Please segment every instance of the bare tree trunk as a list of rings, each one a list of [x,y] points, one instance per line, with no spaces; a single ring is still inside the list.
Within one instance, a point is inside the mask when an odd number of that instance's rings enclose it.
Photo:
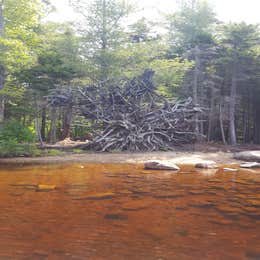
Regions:
[[[216,94],[216,90],[215,92],[213,85],[211,88],[210,106],[210,108],[208,122],[208,141],[211,141],[212,137],[212,133],[214,120],[213,119],[215,110],[214,112],[214,108]]]
[[[243,108],[243,127],[242,125],[243,129],[243,143],[247,143],[249,138],[248,139],[249,133],[249,129],[250,125],[249,127],[250,117],[249,119],[250,113],[249,115],[250,107],[248,100],[243,106],[244,110]]]
[[[63,139],[70,137],[70,132],[72,116],[72,107],[70,104],[65,110],[64,118],[63,123],[63,130],[62,135]]]
[[[36,97],[34,97],[35,114],[35,127],[38,137],[38,141],[40,141],[41,146],[43,143],[42,139],[41,134],[39,123],[38,112],[38,103]]]
[[[193,80],[193,84],[192,88],[193,92],[193,101],[195,106],[197,106],[199,105],[198,98],[198,86],[199,76],[200,60],[199,56],[200,52],[198,45],[197,47],[196,45],[194,53],[195,59],[195,64]],[[197,115],[195,115],[195,131],[197,140],[199,140],[199,135],[200,131],[199,130],[199,116]]]
[[[230,97],[229,116],[229,132],[230,144],[232,145],[236,145],[237,141],[236,135],[235,120],[236,99],[237,93],[237,73],[236,66],[235,64],[233,70],[232,74],[232,78],[230,92]]]
[[[260,106],[258,105],[256,105],[256,108],[254,112],[255,112],[254,115],[254,133],[253,140],[255,144],[260,144],[260,120],[259,116],[260,112]]]
[[[56,144],[56,129],[57,113],[56,108],[53,106],[51,107],[50,116],[51,123],[50,128],[50,143],[54,144],[55,142]]]
[[[45,105],[42,109],[41,118],[41,136],[43,141],[46,141],[46,108]]]
[[[223,144],[226,144],[225,132],[224,129],[223,121],[222,106],[222,101],[220,102],[219,111],[219,117],[220,125],[222,140]]]
[[[101,60],[101,76],[103,81],[107,79],[107,64],[106,57],[105,53],[107,49],[107,9],[106,0],[102,0],[102,28],[101,43],[102,47]]]
[[[3,96],[0,96],[0,127],[3,125],[4,119],[5,103],[5,101]]]

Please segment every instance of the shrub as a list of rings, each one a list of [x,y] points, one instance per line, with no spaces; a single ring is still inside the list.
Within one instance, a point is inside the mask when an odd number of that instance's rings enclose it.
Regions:
[[[13,120],[11,121],[10,121],[5,124],[0,132],[0,140],[6,140],[4,141],[12,140],[16,140],[17,143],[31,143],[35,141],[35,134],[28,128],[19,123],[19,122]]]
[[[33,156],[38,155],[41,153],[39,151],[33,143],[35,139],[35,136],[33,132],[29,129],[18,122],[16,121],[8,121],[3,127],[0,132],[0,156],[2,157],[25,156]]]
[[[7,141],[0,140],[0,157],[5,157],[24,156],[36,156],[40,155],[40,151],[38,150],[34,144],[26,143],[28,144],[21,144],[16,142],[18,141],[14,140],[11,140],[11,139]]]

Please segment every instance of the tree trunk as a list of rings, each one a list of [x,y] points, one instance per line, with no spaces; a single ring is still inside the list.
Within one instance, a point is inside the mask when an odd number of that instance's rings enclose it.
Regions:
[[[38,111],[38,103],[36,97],[34,97],[35,114],[35,128],[38,136],[38,140],[42,146],[43,142],[42,140],[41,133],[39,124]]]
[[[222,139],[223,144],[227,145],[226,144],[226,141],[224,127],[223,121],[222,106],[222,102],[220,102],[219,111],[219,115],[220,127]]]
[[[102,3],[102,28],[101,43],[102,47],[101,54],[101,76],[103,81],[105,81],[107,78],[107,62],[106,58],[107,44],[107,9],[106,0],[103,0]]]
[[[63,139],[70,137],[70,131],[72,116],[72,105],[69,105],[65,110],[63,122],[63,130],[62,135]]]
[[[230,92],[230,97],[229,116],[229,134],[230,144],[232,145],[236,145],[237,141],[236,135],[235,120],[236,99],[237,93],[237,73],[236,64],[235,64],[233,69],[232,76]]]
[[[3,125],[4,119],[5,103],[5,102],[4,98],[0,95],[0,127]]]
[[[56,109],[53,105],[51,108],[50,115],[50,119],[51,123],[50,128],[50,143],[54,144],[55,142],[56,144],[56,129],[57,113]]]
[[[46,141],[46,108],[45,105],[42,109],[41,118],[41,136],[43,141]]]
[[[248,100],[246,100],[245,104],[242,106],[244,107],[243,114],[243,143],[248,143],[250,138],[249,139],[250,129],[250,104]]]
[[[253,140],[255,144],[260,144],[260,116],[259,118],[260,112],[260,106],[258,105],[256,105],[256,107],[254,117],[254,135]]]
[[[212,85],[211,89],[210,106],[209,116],[208,121],[208,141],[211,141],[212,137],[213,127],[215,125],[214,118],[215,110],[214,112],[215,108],[214,104],[215,106],[216,91]]]
[[[198,86],[199,76],[200,60],[199,56],[200,52],[198,45],[197,47],[196,45],[194,53],[195,59],[195,64],[193,80],[192,88],[193,94],[193,101],[195,106],[197,106],[199,105],[198,98]],[[197,140],[201,139],[199,137],[200,130],[199,132],[199,117],[197,113],[195,116],[195,128],[196,138]]]

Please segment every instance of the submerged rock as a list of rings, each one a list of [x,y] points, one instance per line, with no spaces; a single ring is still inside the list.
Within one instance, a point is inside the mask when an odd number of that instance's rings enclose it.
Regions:
[[[107,214],[103,217],[106,219],[113,220],[127,220],[128,218],[128,216],[123,214]]]
[[[260,168],[260,163],[254,162],[250,163],[245,163],[240,165],[241,168]]]
[[[233,157],[234,157],[234,159],[246,161],[260,162],[260,151],[256,151],[258,150],[254,151],[246,151],[235,153]]]
[[[179,171],[180,169],[176,164],[170,161],[164,160],[152,160],[144,163],[145,170],[146,169],[153,170],[168,170]]]
[[[39,184],[38,186],[37,184],[36,191],[40,191],[44,192],[51,191],[56,189],[56,185],[51,185]]]

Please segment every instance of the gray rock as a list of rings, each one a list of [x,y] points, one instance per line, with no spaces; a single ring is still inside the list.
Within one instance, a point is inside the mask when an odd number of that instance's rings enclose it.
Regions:
[[[145,169],[156,170],[168,170],[179,171],[180,169],[176,164],[170,161],[164,160],[152,160],[144,163],[144,165]]]
[[[191,154],[188,156],[183,156],[172,159],[170,161],[178,165],[185,165],[196,166],[198,164],[208,164],[212,165],[215,164],[216,166],[216,162],[212,160],[206,160],[202,158],[201,159],[201,155]]]
[[[238,170],[239,169],[229,168],[223,168],[223,171],[226,172],[237,172]]]
[[[238,160],[249,161],[256,162],[260,162],[260,151],[256,151],[258,150],[254,151],[246,151],[235,153],[233,157]]]
[[[260,168],[260,163],[254,162],[250,163],[245,163],[240,165],[241,168]]]
[[[201,163],[197,163],[195,166],[195,168],[206,169],[214,169],[218,168],[217,164],[215,162],[211,162],[207,163],[208,162],[205,162]]]

